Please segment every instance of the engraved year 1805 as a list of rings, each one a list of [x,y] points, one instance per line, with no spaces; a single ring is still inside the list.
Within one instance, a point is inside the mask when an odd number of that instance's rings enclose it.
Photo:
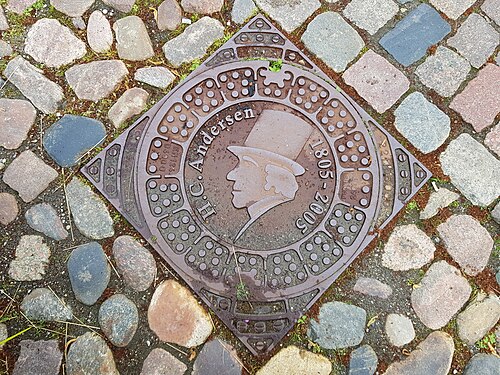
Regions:
[[[295,225],[302,233],[306,233],[309,229],[317,223],[319,217],[328,209],[329,199],[328,195],[322,194],[319,190],[315,194],[315,201],[310,204],[307,210],[303,212],[301,217],[297,218]],[[309,145],[317,160],[318,174],[321,179],[325,180],[322,185],[322,190],[328,190],[328,180],[336,178],[332,169],[333,162],[328,157],[330,153],[327,148],[323,147],[324,141],[320,140],[317,142]]]

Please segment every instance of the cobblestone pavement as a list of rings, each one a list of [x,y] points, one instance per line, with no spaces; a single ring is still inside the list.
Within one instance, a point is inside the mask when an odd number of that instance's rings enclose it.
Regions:
[[[0,0],[0,283],[0,374],[261,374],[500,374],[497,343],[500,339],[500,259],[500,69],[499,64],[500,0],[234,0]],[[254,358],[215,316],[204,307],[142,238],[81,176],[79,168],[192,71],[258,11],[265,14],[342,88],[431,170],[434,177],[296,325],[273,353],[263,358]]]

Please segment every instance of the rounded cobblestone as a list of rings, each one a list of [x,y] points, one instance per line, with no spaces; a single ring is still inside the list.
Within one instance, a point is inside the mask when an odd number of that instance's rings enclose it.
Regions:
[[[150,329],[156,333],[160,340],[191,348],[199,345],[206,341],[212,331],[212,324],[210,318],[203,308],[199,306],[196,300],[187,289],[171,279],[160,284],[153,295],[148,311],[148,320]]]
[[[312,320],[309,328],[307,334],[310,339],[326,349],[337,349],[350,347],[358,345],[363,340],[366,321],[366,311],[360,307],[340,302],[330,302],[321,306],[318,318],[318,320]]]
[[[114,346],[123,347],[128,345],[133,338],[137,330],[139,317],[137,308],[132,301],[122,294],[116,294],[108,299],[100,306],[98,319],[100,326],[106,336]]]
[[[418,66],[415,72],[419,79],[428,87],[432,89],[442,96],[449,97],[453,95],[459,88],[462,83],[467,77],[471,69],[470,64],[458,54],[451,50],[443,46],[439,46],[434,55],[429,56],[422,64]]]
[[[146,291],[155,279],[157,272],[156,264],[154,258],[148,250],[139,244],[139,242],[130,236],[120,236],[114,241],[113,248],[113,254],[118,270],[123,277],[126,284],[133,289],[137,291]]]
[[[428,327],[432,329],[439,329],[445,326],[465,304],[469,298],[472,290],[467,280],[461,274],[459,270],[449,264],[445,261],[439,261],[431,265],[427,271],[418,288],[413,290],[411,296],[411,302],[412,306],[420,320]]]
[[[421,230],[415,224],[409,224],[395,228],[384,247],[384,251],[382,257],[382,265],[395,271],[406,271],[412,269],[418,269],[431,261],[434,257],[435,247],[431,239]]]

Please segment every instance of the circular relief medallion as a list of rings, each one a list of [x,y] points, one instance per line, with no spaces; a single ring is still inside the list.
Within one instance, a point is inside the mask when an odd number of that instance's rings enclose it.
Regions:
[[[359,115],[345,98],[319,77],[291,66],[284,66],[280,72],[269,71],[266,62],[252,61],[245,64],[227,64],[195,77],[179,88],[175,96],[166,101],[149,124],[139,162],[139,167],[147,170],[147,178],[143,182],[146,194],[140,196],[151,209],[144,214],[148,225],[166,256],[181,260],[194,275],[207,284],[235,290],[242,282],[248,286],[254,298],[263,299],[295,294],[306,286],[311,287],[329,278],[352,257],[367,232],[376,208],[374,177],[378,174],[377,164],[373,162],[374,146]]]
[[[196,216],[207,230],[229,246],[233,245],[243,249],[258,251],[274,250],[292,245],[305,236],[297,225],[297,218],[306,212],[305,220],[313,231],[324,218],[332,202],[335,189],[335,162],[330,145],[320,129],[299,111],[281,104],[263,101],[249,101],[244,103],[232,105],[212,116],[200,127],[190,143],[184,168],[185,186],[190,205],[195,208]],[[207,212],[198,210],[210,201],[215,210]]]

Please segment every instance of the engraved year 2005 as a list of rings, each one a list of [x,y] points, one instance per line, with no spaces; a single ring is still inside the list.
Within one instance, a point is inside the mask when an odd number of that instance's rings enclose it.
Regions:
[[[320,216],[323,215],[328,208],[329,201],[329,197],[317,191],[315,195],[315,201],[309,205],[309,209],[303,212],[301,217],[297,218],[296,223],[296,227],[304,234],[312,227],[316,225]],[[330,153],[327,148],[323,148],[324,142],[322,139],[317,142],[309,145],[314,154],[314,155],[317,160],[318,174],[321,179],[324,180],[322,186],[322,190],[328,190],[328,180],[335,177],[334,172],[332,169],[333,163],[328,157]]]

